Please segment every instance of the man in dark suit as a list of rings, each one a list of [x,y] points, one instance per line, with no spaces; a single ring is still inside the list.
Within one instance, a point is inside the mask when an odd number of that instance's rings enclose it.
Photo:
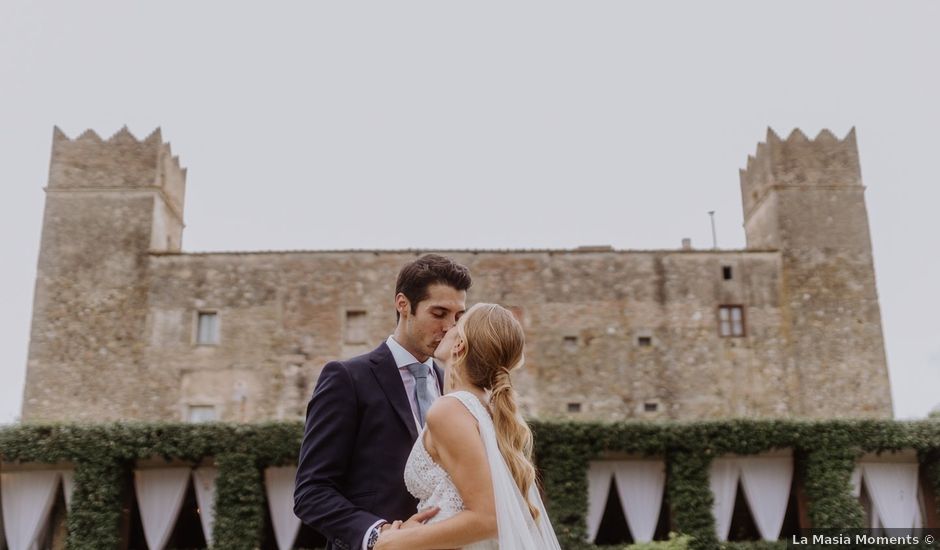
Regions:
[[[415,515],[417,503],[404,486],[403,473],[406,462],[431,402],[443,393],[443,371],[432,361],[434,350],[466,309],[466,293],[472,282],[467,268],[443,256],[427,254],[404,266],[399,274],[396,286],[395,305],[398,318],[395,332],[370,353],[347,360],[330,362],[323,368],[307,410],[305,432],[298,463],[294,500],[294,512],[302,521],[321,533],[328,541],[328,549],[349,550],[370,550],[380,532],[393,521],[411,517],[413,521],[425,521],[437,511]]]

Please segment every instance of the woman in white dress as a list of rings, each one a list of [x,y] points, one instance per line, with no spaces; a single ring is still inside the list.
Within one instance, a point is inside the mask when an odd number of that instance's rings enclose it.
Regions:
[[[418,511],[436,507],[441,510],[426,524],[398,521],[380,535],[374,550],[411,550],[457,548],[480,550],[551,550],[560,548],[536,487],[535,470],[531,460],[532,434],[518,410],[509,372],[523,365],[524,337],[522,327],[509,311],[497,304],[477,304],[471,308],[446,335],[435,352],[435,358],[447,365],[445,383],[449,393],[435,402],[428,411],[425,428],[416,441],[406,466],[404,476],[409,491],[419,499]]]

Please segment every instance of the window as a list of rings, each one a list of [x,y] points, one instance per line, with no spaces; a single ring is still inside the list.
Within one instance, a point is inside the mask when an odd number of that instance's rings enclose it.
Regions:
[[[637,345],[641,347],[648,347],[652,346],[652,337],[648,336],[639,336],[637,339]]]
[[[219,342],[219,327],[218,316],[216,312],[198,312],[197,337],[197,343],[200,345],[217,345]]]
[[[656,402],[645,402],[644,405],[644,412],[654,412],[658,411],[658,403]]]
[[[576,402],[572,402],[567,404],[567,411],[570,413],[576,413],[581,412],[581,403]]]
[[[218,420],[218,416],[215,406],[211,405],[189,405],[187,413],[187,422],[194,423],[210,422]]]
[[[368,342],[368,336],[367,315],[365,311],[357,310],[346,311],[345,338],[345,344],[363,344]]]
[[[724,305],[719,307],[719,334],[723,337],[740,337],[745,336],[744,321],[744,310],[742,305]]]
[[[569,352],[573,352],[577,350],[578,344],[578,336],[565,336],[563,340],[563,345],[565,350]]]
[[[726,280],[731,280],[732,278],[732,267],[730,266],[724,266],[722,267],[722,271],[723,279]]]

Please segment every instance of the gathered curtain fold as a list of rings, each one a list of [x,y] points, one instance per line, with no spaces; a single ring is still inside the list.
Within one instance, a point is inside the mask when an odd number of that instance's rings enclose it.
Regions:
[[[790,495],[793,475],[793,464],[792,457],[755,457],[740,457],[741,483],[756,525],[763,539],[767,541],[774,541],[779,539]]]
[[[293,512],[293,499],[294,483],[297,469],[294,465],[287,467],[275,467],[267,468],[264,473],[266,491],[270,513],[277,543],[280,550],[288,550],[292,547],[300,528],[300,521]]]
[[[665,486],[665,465],[664,461],[648,460],[629,460],[616,463],[614,474],[619,497],[629,529],[635,542],[643,543],[652,541],[659,518]]]
[[[134,471],[134,480],[140,514],[145,537],[148,547],[152,550],[163,550],[175,526],[190,478],[191,468],[165,468],[141,469]]]
[[[66,508],[70,510],[72,498],[74,491],[74,470],[61,470],[64,498],[66,504]]]
[[[53,470],[17,471],[0,473],[0,494],[2,494],[2,522],[8,548],[12,550],[33,550],[39,543],[39,537],[48,520],[51,509],[54,503],[60,476],[60,472]]]
[[[588,540],[594,542],[605,510],[614,469],[613,461],[593,461],[589,463],[588,474],[588,501],[587,530]]]
[[[861,494],[862,482],[862,466],[857,464],[854,468],[850,478],[850,484],[851,492],[852,496],[856,498],[860,498]]]
[[[741,482],[746,502],[762,538],[769,541],[778,540],[789,501],[793,475],[793,456],[761,455],[719,457],[712,461],[709,474],[710,486],[714,497],[713,510],[716,527],[716,533],[720,541],[726,541],[729,534],[739,480]]]
[[[919,465],[915,463],[883,463],[869,462],[860,465],[861,476],[870,495],[874,513],[873,523],[876,521],[886,528],[911,529],[923,521],[920,517],[917,486]]]
[[[717,538],[721,541],[727,541],[735,502],[735,498],[740,469],[736,460],[732,458],[716,458],[711,463],[709,473],[709,480],[710,488],[714,498],[713,505],[713,515],[715,520]]]
[[[588,464],[588,498],[587,533],[589,541],[595,542],[607,504],[611,483],[613,479],[622,508],[621,512],[635,542],[648,542],[652,540],[659,518],[665,487],[665,463],[661,460],[629,460],[617,460],[593,461]]]
[[[200,519],[204,534],[207,544],[211,547],[213,543],[214,526],[215,518],[215,505],[216,483],[218,476],[218,469],[213,467],[200,467],[193,470],[193,479]]]

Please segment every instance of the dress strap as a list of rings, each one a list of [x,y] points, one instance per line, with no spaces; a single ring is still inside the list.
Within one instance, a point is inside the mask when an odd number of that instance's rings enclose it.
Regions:
[[[451,397],[460,401],[471,413],[477,420],[478,422],[484,419],[491,420],[491,417],[486,407],[477,396],[470,392],[462,390],[450,393],[443,396],[444,397]]]

